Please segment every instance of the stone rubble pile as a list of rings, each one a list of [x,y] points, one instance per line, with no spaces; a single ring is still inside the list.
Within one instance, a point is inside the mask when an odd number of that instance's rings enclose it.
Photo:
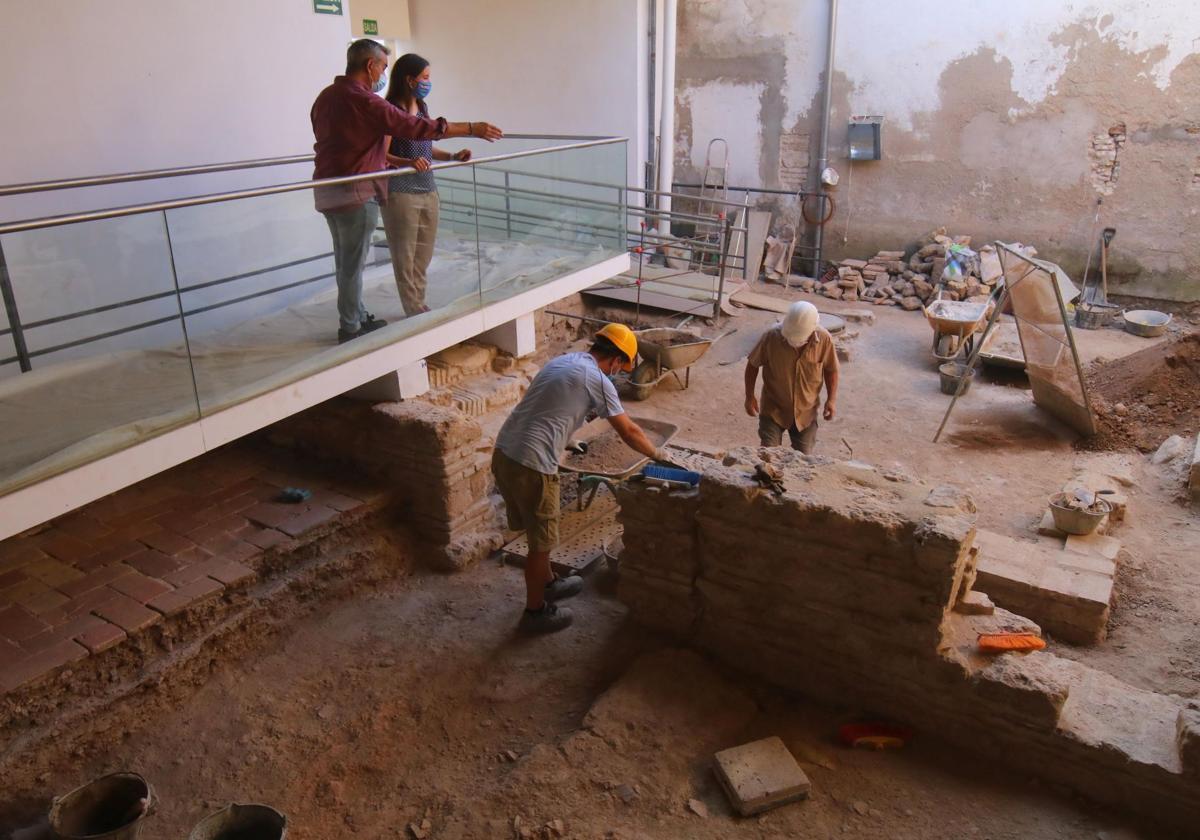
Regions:
[[[921,245],[906,259],[902,250],[882,250],[868,260],[844,259],[820,280],[805,279],[800,285],[803,291],[820,294],[835,300],[871,302],[876,305],[899,306],[906,310],[918,310],[932,300],[940,289],[943,300],[983,300],[993,292],[1001,277],[1000,262],[993,246],[987,244],[978,250],[978,259],[968,259],[962,277],[944,277],[949,249],[955,245],[969,247],[971,236],[948,236],[942,227],[923,238]]]

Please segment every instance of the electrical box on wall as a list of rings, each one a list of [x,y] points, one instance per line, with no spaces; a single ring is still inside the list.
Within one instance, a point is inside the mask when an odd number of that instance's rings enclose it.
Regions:
[[[352,32],[355,37],[374,37],[382,39],[406,41],[411,39],[410,13],[408,0],[350,0],[349,5]]]
[[[851,161],[870,160],[882,160],[881,128],[883,118],[879,116],[851,117],[848,129],[849,154]]]

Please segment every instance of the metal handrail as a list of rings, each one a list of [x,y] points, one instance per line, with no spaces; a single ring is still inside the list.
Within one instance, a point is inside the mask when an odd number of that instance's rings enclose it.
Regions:
[[[314,154],[299,154],[289,156],[254,159],[221,163],[196,165],[100,175],[5,185],[0,185],[0,197],[78,188],[178,177],[310,162],[316,158]],[[584,141],[612,139],[606,136],[596,135],[519,134],[506,134],[504,139],[515,140],[539,139]]]
[[[355,175],[306,181],[199,196],[188,198],[126,206],[104,210],[45,217],[0,225],[0,235],[91,221],[122,217],[148,212],[155,212],[310,189],[326,186],[334,186],[416,173],[416,169],[405,167]],[[493,163],[545,154],[551,152],[568,151],[627,142],[622,136],[599,139],[485,157],[463,162],[450,162],[435,164],[429,169],[434,171]]]
[[[196,166],[179,167],[123,173],[24,183],[0,186],[0,197],[77,188],[222,172],[310,162],[315,157],[311,154],[272,158],[266,158]]]

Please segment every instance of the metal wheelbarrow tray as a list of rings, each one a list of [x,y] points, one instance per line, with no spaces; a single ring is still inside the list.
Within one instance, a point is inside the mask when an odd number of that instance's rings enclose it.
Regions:
[[[983,328],[992,310],[993,300],[977,303],[943,300],[938,298],[924,308],[924,313],[934,333],[932,347],[933,355],[941,362],[951,361],[956,357],[961,346],[969,341],[975,333]],[[947,345],[946,349],[941,347],[943,340]]]
[[[643,360],[630,375],[630,381],[633,387],[633,398],[637,400],[646,399],[658,383],[667,376],[674,375],[682,388],[686,389],[690,384],[690,367],[710,349],[716,339],[705,339],[687,331],[670,328],[652,328],[635,332],[638,342],[638,351]],[[681,380],[677,372],[682,369],[686,374]]]

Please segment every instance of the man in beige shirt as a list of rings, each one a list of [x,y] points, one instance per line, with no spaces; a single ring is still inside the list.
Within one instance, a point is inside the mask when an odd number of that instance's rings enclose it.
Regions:
[[[745,373],[745,410],[749,416],[759,416],[759,437],[762,446],[781,446],[783,431],[787,431],[793,449],[811,453],[815,445],[822,383],[828,392],[822,417],[828,421],[835,417],[839,369],[832,336],[818,324],[819,312],[811,303],[800,301],[792,304],[782,323],[764,333],[748,358]],[[764,373],[761,407],[755,393],[759,369]]]

